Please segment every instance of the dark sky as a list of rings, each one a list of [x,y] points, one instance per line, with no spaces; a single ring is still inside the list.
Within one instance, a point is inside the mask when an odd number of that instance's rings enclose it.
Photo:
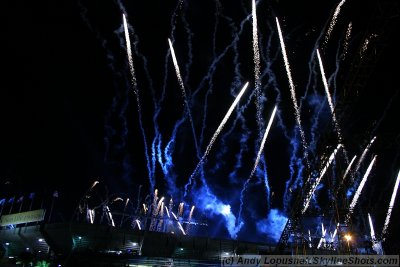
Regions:
[[[245,21],[251,10],[251,1],[186,1],[176,9],[177,1],[81,1],[8,1],[2,10],[7,21],[1,35],[2,88],[0,95],[0,120],[2,125],[0,147],[0,183],[6,194],[58,189],[74,205],[95,179],[113,192],[133,195],[141,184],[149,191],[148,172],[143,134],[146,138],[148,153],[151,159],[151,144],[159,132],[162,150],[171,138],[174,127],[184,114],[184,101],[169,54],[167,38],[172,38],[188,96],[194,95],[190,103],[197,139],[203,152],[238,91],[246,81],[250,82],[248,91],[240,102],[242,107],[249,101],[242,120],[234,114],[214,146],[205,164],[205,175],[213,191],[222,202],[232,204],[232,210],[237,214],[239,193],[252,168],[258,136],[254,100],[250,95],[254,85],[251,17]],[[385,5],[396,1],[349,1],[343,5],[328,43],[323,45],[325,34],[338,1],[259,1],[257,10],[261,57],[264,129],[274,105],[278,103],[280,118],[275,121],[265,148],[265,158],[270,186],[275,195],[270,207],[281,209],[286,182],[290,177],[291,157],[302,158],[299,135],[295,136],[295,119],[275,23],[276,16],[280,19],[298,98],[304,96],[301,113],[307,141],[317,147],[310,152],[311,161],[318,161],[321,153],[330,153],[337,143],[324,141],[333,139],[331,117],[316,58],[311,56],[315,47],[321,47],[331,92],[337,105],[344,140],[350,156],[359,155],[374,135],[378,140],[364,163],[364,170],[374,154],[378,155],[376,167],[366,188],[362,206],[370,212],[375,211],[381,226],[400,164],[398,73],[399,52],[395,34],[399,29],[398,10],[390,8],[382,20],[375,12],[385,11]],[[171,176],[175,176],[176,192],[168,192],[182,197],[183,188],[198,162],[189,122],[187,118],[177,130]],[[133,46],[137,48],[133,53],[141,107],[141,118],[130,79],[122,28],[122,6],[127,13]],[[261,183],[250,188],[252,197],[248,197],[245,216],[258,221],[268,212]],[[160,164],[155,163],[156,187],[167,194],[168,183]],[[347,53],[343,55],[345,34],[350,21],[353,26]],[[365,53],[359,50],[367,35],[371,42]],[[362,66],[353,70],[362,55],[368,58]],[[211,64],[219,55],[223,55],[213,72]],[[350,74],[362,79],[349,85]],[[208,72],[211,76],[203,85],[199,85]],[[294,151],[291,140],[300,146],[299,151]],[[317,149],[329,143],[329,150]],[[157,107],[161,112],[154,123]],[[400,216],[396,205],[393,216]],[[235,127],[232,123],[234,117],[239,118]],[[236,35],[240,39],[230,47]],[[4,185],[9,180],[12,185]]]

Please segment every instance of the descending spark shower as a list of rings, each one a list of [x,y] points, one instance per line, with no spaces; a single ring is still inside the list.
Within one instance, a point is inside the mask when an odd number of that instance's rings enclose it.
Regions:
[[[325,51],[330,45],[346,48],[335,57],[343,59],[351,56],[351,21],[343,30],[347,35],[338,41],[333,36],[340,11],[347,4],[342,0],[336,7],[328,29],[321,25],[319,36],[310,35],[314,43],[306,48],[311,52],[309,62],[302,62],[300,67],[292,57],[296,45],[287,43],[290,30],[276,18],[274,22],[257,19],[266,10],[263,1],[250,0],[240,7],[243,16],[237,21],[221,8],[224,4],[216,0],[215,23],[209,30],[212,36],[211,43],[202,35],[196,36],[196,25],[188,15],[196,16],[188,3],[179,0],[169,17],[168,36],[158,44],[163,48],[154,55],[146,55],[136,18],[118,1],[118,6],[123,15],[121,24],[116,32],[121,46],[117,52],[107,49],[108,59],[114,59],[113,53],[125,53],[125,76],[126,92],[115,97],[107,118],[117,115],[120,124],[106,119],[106,128],[115,130],[106,132],[106,159],[111,161],[113,156],[124,151],[121,167],[125,171],[135,168],[145,179],[134,177],[127,181],[128,174],[121,175],[122,184],[139,186],[139,192],[129,204],[149,216],[163,216],[159,223],[153,220],[150,228],[154,231],[167,228],[172,220],[182,234],[195,233],[196,219],[207,219],[213,225],[208,234],[247,239],[250,235],[259,236],[256,241],[277,240],[287,221],[291,211],[284,210],[295,197],[294,189],[308,188],[301,212],[305,212],[318,202],[315,197],[321,186],[327,186],[324,179],[338,172],[340,186],[351,184],[348,197],[354,193],[360,170],[364,170],[362,163],[375,139],[374,136],[355,165],[357,151],[347,151],[345,129],[339,128],[341,115],[335,108],[341,89],[336,87],[339,67]],[[320,135],[323,131],[334,132],[336,139],[334,146],[326,146],[325,151],[317,150]],[[352,213],[376,158],[374,157],[350,205]],[[298,81],[296,72],[309,64],[308,82]],[[326,154],[322,166],[311,166],[311,157],[321,158]],[[135,216],[131,226],[141,229],[146,225]],[[107,218],[113,226],[112,206],[106,206]],[[160,66],[152,66],[159,58],[161,50],[164,61]],[[394,203],[394,195],[385,225],[386,230]],[[88,210],[88,218],[92,224],[95,218],[93,210]],[[346,171],[334,162],[345,159]],[[268,125],[264,127],[264,120],[274,106]],[[321,242],[325,241],[326,230],[323,225]],[[309,174],[313,168],[317,173],[313,179]],[[132,109],[135,117],[128,115],[128,106]],[[278,160],[281,151],[290,152]],[[157,188],[166,196],[158,198]],[[126,141],[134,136],[133,146]],[[349,164],[346,153],[353,158]],[[119,133],[121,142],[114,141]],[[94,190],[97,180],[88,191]],[[164,206],[164,199],[171,203]],[[223,39],[217,36],[223,31]],[[272,125],[275,116],[277,123]],[[135,121],[134,126],[128,119]],[[277,152],[275,143],[280,147]]]

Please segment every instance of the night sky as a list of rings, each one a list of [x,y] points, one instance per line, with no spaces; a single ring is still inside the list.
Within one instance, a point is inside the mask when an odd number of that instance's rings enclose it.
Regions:
[[[6,21],[1,36],[2,89],[0,93],[0,178],[2,193],[6,196],[58,190],[64,207],[76,207],[79,199],[95,180],[101,181],[99,186],[124,197],[136,198],[139,186],[142,185],[141,199],[150,193],[149,170],[161,195],[172,195],[177,199],[183,199],[184,187],[199,161],[189,120],[185,111],[185,103],[170,56],[167,38],[172,39],[183,79],[201,156],[229,107],[245,82],[249,82],[249,87],[236,110],[217,139],[204,163],[202,171],[195,175],[196,184],[186,199],[187,204],[205,202],[203,176],[217,200],[230,205],[234,216],[238,213],[240,192],[244,182],[249,177],[261,139],[257,123],[254,90],[251,1],[185,1],[180,5],[175,1],[82,1],[7,1],[2,11]],[[324,42],[327,30],[338,1],[262,1],[257,4],[259,44],[261,56],[262,134],[267,124],[274,105],[278,104],[278,112],[267,140],[261,164],[246,193],[243,215],[246,221],[244,230],[239,233],[239,238],[264,241],[262,231],[256,229],[267,216],[270,209],[291,212],[284,202],[285,182],[301,170],[302,149],[274,17],[279,18],[284,37],[297,96],[301,109],[301,117],[309,148],[310,162],[319,162],[322,153],[330,154],[338,143],[331,116],[314,49],[320,47],[331,93],[337,106],[338,116],[344,142],[350,158],[361,153],[373,136],[378,136],[359,171],[363,173],[373,156],[377,154],[377,161],[365,187],[359,204],[364,215],[369,212],[376,217],[376,232],[381,229],[400,164],[400,129],[399,125],[400,103],[398,80],[399,44],[395,36],[399,31],[399,11],[393,8],[380,20],[375,16],[377,11],[394,1],[350,0],[344,3],[328,42]],[[131,81],[122,24],[122,12],[127,14],[133,51],[133,57],[140,102],[140,114]],[[215,222],[215,229],[208,232],[212,235],[227,237],[228,233],[221,215],[215,214],[210,220]],[[360,57],[372,55],[374,60],[355,71],[351,69]],[[348,87],[349,74],[367,72],[362,81]],[[162,152],[171,139],[175,146],[170,158],[156,149],[158,143]],[[345,168],[338,160],[336,176],[332,170],[330,176],[339,178]],[[346,46],[345,35],[350,21],[353,31]],[[265,177],[270,185],[270,203],[266,200]],[[399,219],[399,198],[391,219]],[[370,43],[364,52],[359,49],[367,37]],[[378,32],[376,25],[387,25],[383,32]],[[152,142],[156,157],[152,164]],[[394,235],[396,231],[392,225],[389,232]],[[166,166],[169,158],[172,165]]]

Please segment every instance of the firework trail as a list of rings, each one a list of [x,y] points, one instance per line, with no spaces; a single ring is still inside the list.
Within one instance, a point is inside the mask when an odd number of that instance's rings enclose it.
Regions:
[[[123,222],[125,215],[126,208],[129,201],[129,198],[127,198],[124,206],[123,213],[121,218],[120,227],[122,227]]]
[[[238,217],[238,222],[242,221],[241,220],[241,216],[243,204],[243,200],[244,194],[250,181],[256,170],[260,160],[267,137],[271,127],[273,121],[277,110],[277,106],[275,106],[272,113],[266,129],[258,152],[257,155],[255,163],[249,177],[245,182],[241,191],[240,201],[240,205]]]
[[[147,209],[147,208],[145,204],[146,203],[141,204],[143,205],[143,210],[146,215]]]
[[[262,140],[261,145],[257,154],[256,160],[253,168],[251,172],[250,176],[251,178],[254,174],[260,160],[263,149],[269,132],[272,125],[273,120],[274,120],[277,109],[277,106],[275,106],[272,113],[266,129]]]
[[[261,98],[261,94],[260,67],[260,56],[258,40],[257,21],[256,9],[256,5],[255,0],[252,0],[252,19],[253,23],[252,26],[252,30],[253,42],[252,40],[253,47],[253,51],[254,73],[255,85],[256,103],[257,121],[259,128],[259,132],[261,135],[262,121],[262,117],[261,113],[262,113]]]
[[[327,32],[325,36],[324,44],[327,45],[329,39],[333,29],[336,23],[338,15],[339,15],[340,11],[340,10],[342,6],[345,2],[347,0],[342,0],[338,5],[335,10],[330,24],[328,28]]]
[[[177,223],[179,228],[183,234],[184,235],[186,235],[186,233],[183,228],[176,215],[172,212],[171,213],[175,219]]]
[[[117,108],[119,107],[118,115],[117,115],[121,125],[117,126],[122,128],[122,133],[120,136],[121,140],[121,144],[116,145],[117,149],[124,148],[127,141],[128,132],[127,121],[125,114],[127,110],[129,102],[129,98],[126,96],[127,91],[122,94],[118,90],[117,93],[113,98],[111,102],[111,107],[109,111],[105,116],[105,124],[104,128],[105,134],[104,139],[105,147],[104,156],[104,160],[107,161],[111,145],[111,139],[116,135],[116,131],[111,124],[112,117],[113,113],[117,112]],[[98,40],[105,52],[108,67],[114,75],[117,74],[119,75],[118,71],[116,71],[114,66],[115,62],[115,58],[112,51],[109,46],[107,41],[93,26],[89,20],[87,16],[88,9],[82,4],[82,1],[78,1],[78,5],[80,9],[81,18],[85,23],[89,30],[94,33],[97,40]],[[113,81],[114,87],[119,87],[114,79]]]
[[[95,213],[93,209],[87,209],[87,217],[88,221],[92,224],[94,223],[94,219]]]
[[[346,169],[341,182],[342,184],[349,173],[351,169],[352,165],[355,161],[357,157],[355,154],[352,159],[348,165],[348,167]]]
[[[150,224],[150,230],[153,230],[154,226],[154,219],[157,215],[157,209],[158,193],[158,189],[155,189],[154,193],[153,202],[151,205],[151,211],[152,218]]]
[[[186,226],[186,233],[189,234],[190,229],[190,225],[192,218],[193,213],[195,206],[193,205],[190,211],[188,219],[188,222]]]
[[[135,221],[137,225],[139,230],[141,230],[141,227],[140,222],[137,218]]]
[[[163,219],[162,219],[164,215],[164,202],[161,202],[161,206],[160,208],[159,215],[161,218],[158,223],[157,227],[157,231],[160,232],[162,231]]]
[[[373,243],[376,240],[375,233],[372,220],[371,218],[370,213],[368,213],[368,217],[370,229],[370,233],[372,241]]]
[[[322,178],[326,172],[330,165],[334,159],[338,151],[342,146],[343,145],[339,144],[332,153],[329,158],[327,162],[321,172],[320,175],[312,185],[311,188],[307,194],[303,205],[302,214],[304,214],[307,209],[308,209],[310,201]]]
[[[381,255],[383,254],[383,250],[381,241],[378,241],[375,235],[374,227],[373,224],[372,219],[369,213],[368,214],[368,218],[370,229],[371,240],[373,245],[372,246],[373,250],[379,255]]]
[[[360,57],[362,58],[367,50],[372,39],[376,37],[378,35],[374,34],[371,34],[371,35],[365,38],[363,45],[360,52]]]
[[[337,234],[339,225],[341,224],[337,223],[336,227],[332,236],[331,237],[331,242],[333,243]]]
[[[181,217],[182,217],[183,213],[183,208],[184,204],[182,201],[179,205],[178,210],[178,216]]]
[[[107,215],[107,217],[112,226],[115,227],[115,224],[110,210],[108,206],[105,206],[106,211]]]
[[[317,246],[317,249],[319,249],[323,242],[324,244],[326,241],[325,237],[327,230],[328,229],[324,229],[324,226],[322,222],[321,228],[322,226],[321,230],[322,228],[322,235]]]
[[[353,156],[352,160],[351,160],[346,169],[341,181],[340,182],[339,186],[338,186],[334,195],[337,195],[338,190],[339,191],[347,176],[350,172],[351,168],[357,157],[358,156]]]
[[[385,239],[385,237],[390,221],[391,214],[393,209],[395,200],[397,193],[400,181],[400,170],[399,172],[396,181],[393,191],[391,199],[389,205],[385,221],[384,226],[382,232],[383,239]]]
[[[349,22],[346,32],[344,43],[343,45],[342,60],[344,60],[346,56],[348,50],[349,42],[351,36],[352,26],[352,22]]]
[[[349,206],[349,212],[346,217],[346,221],[347,223],[350,219],[350,217],[354,210],[354,208],[356,205],[360,195],[369,175],[374,164],[377,156],[375,155],[368,167],[358,188]]]
[[[368,144],[361,155],[359,159],[353,172],[355,174],[356,174],[361,166],[362,162],[364,161],[365,157],[369,150],[372,145],[376,139],[376,136],[374,136]],[[351,179],[354,180],[354,179],[355,178]]]
[[[283,37],[278,18],[276,18],[276,22],[278,30],[279,37],[284,61],[289,83],[291,94],[292,101],[294,106],[297,125],[299,129],[304,151],[304,157],[307,162],[308,162],[308,157],[307,146],[305,136],[301,123],[300,110],[298,106],[297,101],[294,84],[292,78],[290,67],[287,56],[284,42]]]
[[[180,72],[174,49],[172,43],[170,39],[168,39],[169,46],[170,48],[171,54],[177,77],[182,93],[189,118],[192,129],[194,141],[195,143],[196,151],[199,151],[199,149],[196,136],[192,115],[190,109],[189,102],[187,96],[182,78]]]
[[[329,88],[325,75],[325,73],[321,57],[319,51],[319,49],[317,49],[317,55],[320,67],[320,68],[322,79],[327,97],[333,120],[336,131],[338,135],[339,143],[342,143],[343,140],[340,128],[338,122],[336,118],[336,115],[334,110],[334,106],[331,95],[330,96]]]
[[[167,213],[168,218],[170,218],[170,214],[168,209],[165,205],[165,210]]]
[[[158,119],[162,109],[162,103],[165,99],[168,77],[168,65],[170,57],[170,50],[168,50],[165,56],[164,65],[164,75],[163,84],[160,97],[155,106],[155,109],[153,117],[154,130],[155,134],[152,144],[152,156],[153,170],[154,170],[157,159],[164,173],[164,177],[167,181],[169,187],[168,192],[174,193],[175,187],[175,176],[172,169],[173,166],[172,161],[172,154],[174,150],[174,145],[177,128],[183,123],[184,119],[177,121],[171,138],[164,150],[164,154],[161,147],[162,143],[161,136],[158,125]],[[171,31],[169,35],[173,39],[174,34],[176,25],[176,21],[177,13],[182,7],[182,0],[177,3],[177,4],[171,17],[170,25]],[[163,159],[164,155],[166,161],[164,165]]]
[[[137,197],[137,203],[135,213],[138,214],[139,212],[140,200],[140,196],[142,185],[139,185]]]
[[[309,247],[312,248],[312,242],[311,233],[309,229],[308,231],[308,235]]]
[[[241,90],[227,112],[216,131],[212,137],[203,155],[192,174],[189,179],[188,183],[185,186],[185,191],[184,196],[188,195],[187,194],[189,185],[191,185],[195,175],[209,153],[216,139],[222,130],[234,109],[238,103],[248,86],[248,81]]]
[[[130,71],[132,76],[131,79],[133,90],[135,94],[137,103],[137,107],[139,116],[139,123],[144,143],[145,154],[147,162],[147,166],[151,191],[154,189],[155,185],[155,181],[151,171],[150,161],[146,137],[143,126],[141,108],[139,94],[135,73],[132,56],[132,53],[130,40],[127,22],[125,15],[124,13],[123,16],[123,21],[125,34],[127,54],[128,58]]]

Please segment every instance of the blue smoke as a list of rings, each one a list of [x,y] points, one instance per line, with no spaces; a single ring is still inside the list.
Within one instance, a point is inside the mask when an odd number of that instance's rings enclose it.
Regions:
[[[194,199],[197,207],[207,212],[211,215],[215,215],[220,216],[224,219],[226,229],[228,230],[229,234],[232,239],[236,239],[238,233],[243,226],[243,222],[237,223],[235,215],[231,212],[231,207],[229,204],[225,204],[220,200],[209,190],[205,187],[202,187],[194,193],[197,197]]]
[[[282,212],[277,209],[271,209],[268,214],[267,218],[261,220],[256,223],[257,229],[257,231],[263,234],[266,234],[268,238],[270,238],[276,242],[278,242],[280,238],[282,232],[285,227],[286,224],[288,219]]]

